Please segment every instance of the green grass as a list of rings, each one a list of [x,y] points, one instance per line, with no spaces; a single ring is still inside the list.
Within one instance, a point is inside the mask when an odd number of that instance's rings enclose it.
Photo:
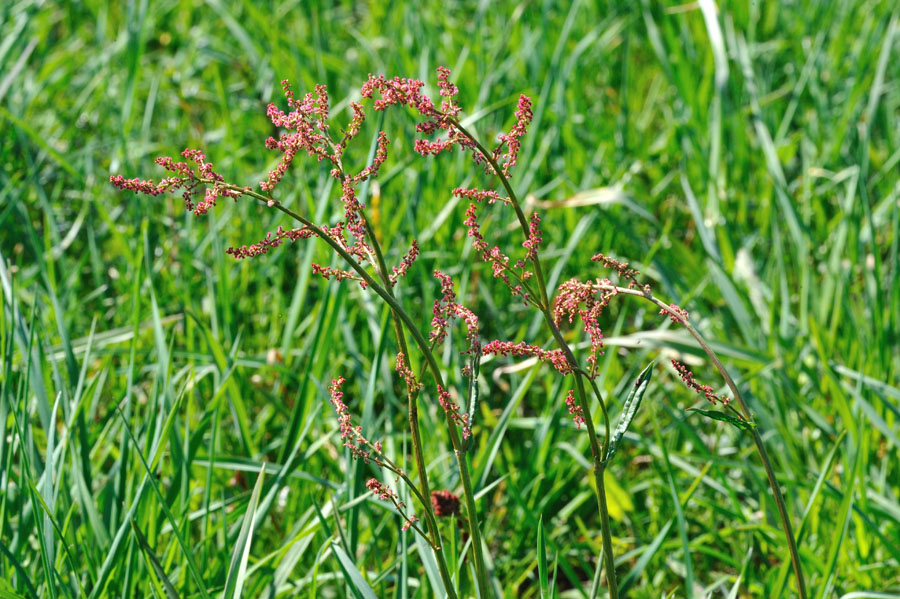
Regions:
[[[369,72],[433,79],[437,64],[452,68],[464,110],[483,140],[509,127],[519,92],[534,96],[536,114],[512,181],[544,214],[544,254],[550,282],[604,276],[588,258],[599,250],[631,261],[649,275],[657,294],[688,308],[749,399],[787,497],[812,597],[900,597],[900,177],[900,18],[892,2],[726,3],[703,19],[708,4],[442,2],[426,9],[400,3],[164,1],[108,4],[91,0],[79,3],[3,2],[0,15],[0,597],[370,597],[431,597],[439,579],[429,550],[364,489],[371,468],[345,459],[325,390],[332,376],[344,375],[350,405],[365,429],[411,472],[403,392],[392,368],[396,347],[387,313],[371,293],[309,276],[310,261],[331,263],[323,242],[302,242],[252,261],[234,262],[223,250],[265,237],[284,217],[249,204],[225,204],[204,219],[185,214],[177,198],[138,199],[108,186],[110,173],[160,178],[151,158],[199,146],[228,179],[255,185],[278,158],[262,146],[271,129],[264,112],[287,77],[299,92],[326,82],[340,117]],[[789,597],[793,584],[775,506],[749,436],[686,409],[705,405],[682,386],[667,363],[679,351],[700,377],[721,385],[688,336],[639,303],[623,299],[605,315],[607,345],[599,380],[616,419],[633,380],[652,359],[662,357],[642,405],[610,468],[609,487],[619,578],[629,597]],[[495,583],[506,597],[588,597],[600,554],[599,522],[587,477],[587,440],[565,414],[566,383],[546,368],[511,369],[509,360],[484,362],[472,470]],[[437,289],[430,272],[440,264],[455,280],[460,297],[481,317],[485,337],[550,342],[547,330],[473,259],[450,188],[486,180],[464,157],[412,158],[413,120],[396,111],[370,121],[349,159],[362,166],[379,126],[394,140],[369,208],[394,263],[416,236],[425,252],[396,292],[426,331]],[[282,201],[323,223],[341,216],[324,166],[300,159],[281,188]],[[437,488],[459,489],[436,404],[426,395],[421,413],[431,479]],[[452,522],[443,527],[453,569],[471,592],[471,554]],[[485,230],[502,248],[520,244],[511,214],[496,206]],[[442,353],[449,381],[461,388],[458,353],[449,347]]]

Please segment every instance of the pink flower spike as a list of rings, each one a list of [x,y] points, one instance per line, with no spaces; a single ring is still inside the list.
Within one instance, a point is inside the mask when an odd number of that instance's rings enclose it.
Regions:
[[[415,375],[407,364],[405,355],[401,352],[399,352],[396,357],[396,363],[395,370],[404,380],[410,393],[415,393],[423,388],[423,384],[416,379]]]
[[[333,278],[337,281],[341,281],[347,279],[358,281],[363,289],[367,288],[368,285],[365,280],[358,276],[353,272],[331,267],[325,267],[316,263],[312,263],[312,272],[321,276],[327,280]]]
[[[580,429],[581,424],[585,422],[583,410],[581,406],[577,402],[574,396],[574,390],[569,390],[565,402],[568,408],[568,412],[572,417],[577,429]]]
[[[397,494],[392,489],[375,478],[370,478],[366,483],[366,488],[370,490],[377,497],[382,500],[389,501],[397,501]]]
[[[236,259],[242,259],[251,258],[268,253],[269,250],[276,248],[286,241],[294,242],[300,239],[307,239],[313,236],[313,231],[304,227],[287,230],[280,227],[275,231],[274,236],[270,231],[264,239],[255,244],[248,246],[245,245],[239,248],[229,247],[225,253],[232,256]]]
[[[458,405],[451,397],[449,392],[445,390],[442,386],[438,385],[438,397],[439,403],[451,421],[461,427],[462,436],[465,440],[470,437],[472,433],[469,423],[469,414],[460,414]]]
[[[675,360],[671,360],[672,365],[678,373],[686,387],[693,389],[696,393],[704,395],[709,402],[714,403],[720,403],[726,407],[730,402],[731,398],[715,394],[713,388],[708,385],[702,385],[696,381],[692,372],[683,364]]]
[[[405,531],[409,530],[413,526],[415,522],[419,521],[418,517],[414,515],[411,515],[405,518],[404,522],[402,526],[402,530]]]
[[[526,260],[533,260],[537,255],[537,249],[542,240],[542,235],[540,229],[540,217],[536,211],[531,213],[529,224],[529,231],[527,240],[522,245],[527,249]]]
[[[577,314],[590,339],[591,349],[587,359],[590,374],[595,377],[598,357],[602,355],[603,343],[603,335],[599,320],[603,310],[609,303],[615,292],[604,292],[598,293],[592,283],[583,283],[574,278],[560,285],[552,307],[554,320],[558,327],[565,318],[571,324]]]
[[[494,191],[474,189],[460,187],[453,189],[452,194],[454,197],[465,198],[479,203],[486,200],[490,204],[497,202],[510,203],[509,198],[502,198],[498,193]]]
[[[438,344],[446,337],[450,319],[455,317],[463,320],[466,327],[467,335],[468,349],[465,353],[480,353],[481,349],[479,337],[479,325],[477,316],[467,308],[457,302],[451,278],[440,271],[435,269],[434,275],[441,282],[442,298],[434,301],[431,338],[433,343]]]
[[[362,433],[362,427],[358,425],[353,425],[349,409],[343,401],[344,394],[341,387],[346,380],[340,375],[337,379],[333,379],[328,388],[331,397],[330,401],[338,417],[339,426],[344,447],[349,449],[351,457],[362,460],[366,464],[373,458],[377,466],[382,464],[378,457],[372,455],[372,451],[381,452],[381,445],[377,443],[371,444]]]
[[[126,179],[120,175],[110,176],[109,182],[119,189],[120,189],[153,196],[161,195],[166,190],[161,188],[162,184],[158,185],[151,180],[141,180],[138,178],[130,179]]]
[[[504,142],[507,147],[507,152],[503,155],[504,161],[502,165],[503,174],[508,178],[510,175],[509,170],[517,164],[517,159],[521,144],[520,138],[527,132],[527,128],[533,118],[531,99],[523,94],[519,98],[517,110],[515,114],[517,119],[516,123],[507,135],[499,135],[500,145],[495,152],[495,157],[498,153]]]
[[[660,315],[669,316],[672,322],[676,324],[686,324],[689,320],[689,313],[684,309],[673,303],[669,305],[669,310],[661,308],[659,313]]]
[[[415,261],[419,254],[419,247],[416,239],[413,239],[411,246],[407,254],[402,260],[398,267],[392,267],[392,274],[388,276],[392,286],[395,285],[398,279],[406,275],[409,269]]]
[[[505,341],[494,340],[483,346],[482,351],[483,355],[512,356],[525,356],[534,357],[543,362],[548,362],[559,372],[564,375],[573,373],[572,365],[568,362],[562,350],[557,349],[553,350],[545,350],[537,346],[527,344],[523,342],[517,343]]]

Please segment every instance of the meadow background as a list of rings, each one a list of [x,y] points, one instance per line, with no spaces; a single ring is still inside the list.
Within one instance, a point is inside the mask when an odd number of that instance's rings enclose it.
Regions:
[[[519,92],[533,96],[536,113],[513,182],[545,219],[543,250],[551,281],[607,276],[587,259],[600,250],[641,267],[659,295],[687,308],[749,398],[787,497],[812,597],[900,597],[900,273],[897,266],[900,237],[900,22],[893,2],[811,0],[775,3],[712,2],[442,2],[425,8],[401,2],[7,2],[0,9],[0,597],[231,597],[225,583],[248,545],[247,570],[240,573],[244,597],[358,597],[357,571],[379,597],[432,597],[421,545],[363,486],[372,471],[345,458],[325,388],[332,377],[346,376],[349,404],[371,436],[400,458],[408,451],[403,393],[393,369],[394,345],[385,308],[354,284],[327,282],[310,274],[310,261],[331,262],[323,242],[299,242],[258,259],[235,262],[223,250],[261,238],[286,219],[251,203],[227,203],[203,219],[185,213],[179,198],[141,198],[112,189],[109,174],[160,178],[152,158],[199,146],[228,180],[255,185],[279,157],[262,146],[273,130],[264,113],[287,77],[299,92],[327,83],[341,120],[369,72],[422,78],[436,96],[434,67],[451,67],[463,109],[483,140],[510,127]],[[752,441],[737,429],[686,410],[705,401],[682,387],[666,361],[679,352],[701,378],[721,384],[686,335],[638,303],[621,301],[605,315],[606,345],[599,381],[616,419],[624,393],[650,359],[661,358],[641,411],[610,471],[613,530],[620,580],[629,597],[787,597],[792,595],[785,544]],[[588,481],[587,440],[565,413],[563,382],[547,368],[497,359],[484,362],[473,474],[497,587],[505,597],[539,597],[536,534],[541,519],[558,597],[588,597],[600,552],[599,522]],[[412,153],[413,117],[394,111],[368,125],[348,156],[362,166],[379,127],[392,137],[390,158],[367,198],[375,225],[396,263],[415,236],[425,251],[397,292],[426,330],[438,288],[430,273],[439,264],[454,278],[461,299],[482,318],[484,337],[547,343],[548,333],[471,254],[453,187],[485,180],[462,155],[423,159]],[[323,166],[299,158],[281,189],[282,201],[325,222],[342,214]],[[435,404],[426,396],[421,413],[434,486],[459,490]],[[502,246],[520,245],[512,214],[493,210],[487,233]],[[443,355],[451,381],[460,385],[458,353],[449,347]],[[263,462],[269,462],[258,502],[250,497]],[[447,521],[451,555],[464,545]],[[338,562],[335,545],[351,556],[352,568]],[[248,518],[255,524],[249,540],[239,532]]]

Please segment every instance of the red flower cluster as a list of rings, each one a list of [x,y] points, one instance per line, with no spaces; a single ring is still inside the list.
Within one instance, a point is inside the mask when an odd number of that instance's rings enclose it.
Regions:
[[[502,280],[514,296],[522,296],[527,300],[529,296],[524,292],[522,284],[513,284],[510,279],[510,258],[501,251],[497,245],[490,249],[481,232],[477,217],[477,206],[473,202],[467,210],[464,224],[468,229],[468,236],[473,239],[472,246],[479,254],[482,260],[491,265],[493,276]],[[532,272],[524,270],[524,263],[520,261],[515,265],[523,269],[519,277],[524,281],[532,277]]]
[[[659,314],[662,315],[668,315],[674,324],[686,324],[689,320],[689,315],[688,311],[673,303],[669,305],[669,310],[661,307]]]
[[[431,494],[431,500],[434,510],[435,517],[449,517],[453,515],[459,515],[460,511],[460,498],[446,489],[441,491],[433,491]]]
[[[399,501],[398,497],[395,491],[375,478],[370,478],[366,483],[366,488],[372,492],[377,497],[382,500],[396,500],[401,506],[405,505]]]
[[[333,267],[325,267],[313,262],[311,266],[313,274],[321,275],[325,280],[330,280],[333,278],[338,281],[349,279],[358,281],[361,287],[364,289],[368,286],[367,282],[351,271],[348,271]]]
[[[396,357],[395,371],[403,378],[410,392],[415,392],[422,389],[423,385],[416,379],[415,375],[406,363],[405,355],[401,352],[399,352]]]
[[[598,321],[603,310],[609,303],[614,292],[598,292],[592,283],[583,283],[574,278],[561,285],[553,302],[553,316],[558,327],[566,316],[569,323],[573,323],[575,315],[579,316],[584,328],[590,339],[591,347],[587,360],[590,374],[595,377],[598,357],[602,355],[603,341],[603,333]]]
[[[583,410],[581,406],[577,402],[574,396],[574,390],[569,390],[565,402],[569,413],[572,417],[577,429],[585,422]]]
[[[694,378],[693,373],[683,364],[675,360],[670,360],[673,366],[679,374],[686,387],[694,390],[699,394],[703,394],[710,403],[720,403],[726,407],[732,399],[728,397],[715,394],[711,386],[699,384]]]
[[[433,311],[432,328],[430,339],[436,345],[446,338],[450,319],[454,317],[462,319],[466,327],[468,350],[463,353],[480,352],[479,329],[478,317],[466,307],[456,302],[456,298],[451,278],[439,270],[435,270],[433,274],[441,282],[442,297],[434,302]]]
[[[406,255],[401,261],[400,265],[392,268],[393,273],[388,276],[392,286],[395,285],[398,279],[406,275],[406,274],[419,255],[419,247],[416,239],[413,239],[409,250]]]
[[[517,157],[521,146],[521,138],[527,131],[527,127],[531,123],[533,116],[531,100],[528,96],[520,95],[517,110],[515,114],[517,121],[508,134],[502,134],[498,137],[500,144],[494,151],[494,159],[499,161],[501,148],[506,144],[507,150],[503,155],[504,161],[502,165],[503,175],[508,178],[510,177],[509,169],[516,165],[517,161]]]
[[[485,345],[482,349],[483,356],[491,354],[499,356],[524,356],[535,357],[543,362],[548,362],[559,372],[564,375],[571,374],[573,371],[572,365],[567,361],[565,356],[561,349],[548,350],[522,342],[518,343],[507,341],[494,340]]]
[[[440,109],[436,108],[432,100],[421,91],[425,83],[419,80],[396,77],[387,80],[383,75],[376,76],[370,75],[368,81],[362,85],[361,93],[364,98],[372,98],[376,90],[382,97],[374,101],[375,111],[384,111],[390,106],[407,106],[414,109],[428,119],[416,125],[417,132],[428,135],[442,130],[447,131],[447,139],[439,138],[433,141],[421,139],[415,141],[415,151],[424,156],[435,155],[445,151],[451,151],[455,145],[465,149],[474,149],[474,143],[458,130],[454,123],[460,109],[452,100],[458,92],[457,86],[449,82],[450,71],[444,67],[438,67],[438,84],[443,101]]]
[[[404,520],[402,528],[405,532],[419,520],[414,514],[406,515],[404,512],[405,504],[399,498],[395,491],[375,478],[370,478],[366,483],[366,487],[379,499],[385,501],[390,501],[397,508]]]
[[[438,399],[440,405],[448,415],[451,421],[452,421],[461,428],[463,439],[471,437],[471,430],[469,420],[469,415],[460,413],[458,404],[451,398],[450,393],[438,384]]]
[[[121,175],[112,175],[109,180],[117,188],[147,195],[155,196],[181,189],[186,209],[192,211],[199,217],[215,206],[217,197],[230,197],[236,199],[244,193],[234,186],[224,187],[224,178],[213,170],[212,164],[206,161],[206,157],[201,151],[193,149],[185,149],[181,155],[196,164],[196,171],[186,162],[176,162],[170,157],[157,157],[154,162],[178,176],[164,178],[157,184],[150,180],[126,179]],[[195,204],[193,200],[197,187],[208,184],[203,200]]]
[[[508,203],[511,201],[507,198],[503,198],[495,191],[484,190],[459,187],[452,190],[452,195],[461,198],[466,198],[479,203],[485,200],[490,204],[500,201],[504,203]]]
[[[375,460],[376,465],[381,465],[377,456],[373,458],[371,449],[380,454],[382,448],[380,443],[370,443],[362,433],[362,427],[358,425],[354,426],[352,422],[349,409],[343,402],[343,393],[341,388],[345,380],[342,376],[332,380],[329,389],[331,403],[337,413],[343,445],[349,449],[352,457],[363,460],[367,464],[371,458]]]
[[[237,259],[251,258],[262,254],[266,254],[270,249],[276,248],[285,241],[295,242],[299,239],[307,239],[313,236],[312,230],[304,227],[286,230],[280,226],[276,230],[273,236],[272,232],[267,233],[266,237],[255,244],[248,246],[245,245],[239,248],[229,247],[225,253],[231,255]]]

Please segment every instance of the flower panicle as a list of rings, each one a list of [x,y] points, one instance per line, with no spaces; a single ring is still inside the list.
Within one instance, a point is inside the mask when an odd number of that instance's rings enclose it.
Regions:
[[[404,510],[406,507],[405,503],[400,500],[396,492],[388,486],[375,478],[370,478],[366,483],[366,488],[374,494],[378,499],[391,502],[397,509],[404,521],[401,529],[405,531],[414,526],[420,519],[413,514],[406,514]]]
[[[504,282],[514,296],[521,296],[526,301],[530,300],[530,296],[520,283],[514,283],[510,277],[516,275],[522,281],[526,281],[532,277],[533,273],[524,269],[524,262],[520,261],[513,264],[522,269],[521,274],[514,273],[510,264],[510,258],[496,246],[491,248],[484,238],[478,219],[478,208],[475,203],[471,203],[466,211],[466,218],[463,224],[467,227],[467,234],[472,240],[472,246],[479,255],[482,260],[491,266],[493,276]]]
[[[565,403],[576,427],[576,429],[580,429],[580,426],[585,423],[584,413],[581,405],[576,401],[575,397],[574,390],[569,390],[565,399]]]
[[[412,394],[422,389],[424,386],[416,377],[411,369],[403,352],[399,352],[396,357],[395,371],[399,374],[406,384],[408,389]]]
[[[192,166],[187,162],[178,162],[167,156],[157,157],[154,162],[175,175],[164,178],[157,184],[152,180],[144,180],[137,178],[127,179],[121,175],[110,175],[109,180],[112,185],[119,189],[145,195],[156,196],[181,189],[186,209],[198,216],[206,214],[215,204],[218,197],[228,197],[236,199],[249,189],[226,184],[223,176],[213,170],[213,165],[206,160],[206,156],[199,150],[187,148],[180,154],[197,166]],[[203,199],[195,203],[194,198],[198,187],[207,186]]]
[[[552,312],[556,325],[560,326],[565,319],[572,324],[576,316],[580,318],[584,331],[588,334],[591,346],[587,361],[588,366],[591,376],[596,376],[596,370],[599,356],[603,354],[603,333],[599,323],[600,316],[615,294],[614,291],[598,291],[593,283],[585,283],[573,278],[560,285],[557,294],[552,303]]]
[[[702,394],[709,402],[714,404],[718,403],[725,407],[730,403],[731,398],[727,396],[721,396],[715,393],[711,386],[698,383],[694,377],[693,372],[688,369],[685,365],[673,359],[671,363],[679,375],[686,387],[693,390],[698,394]]]
[[[534,357],[543,362],[549,363],[559,372],[564,375],[573,373],[573,368],[566,358],[562,350],[558,349],[548,350],[522,342],[517,343],[509,341],[494,340],[486,344],[482,347],[482,355],[495,355],[503,357],[511,356],[515,357],[522,356]]]
[[[516,165],[518,156],[521,146],[521,140],[533,119],[532,104],[530,97],[523,94],[519,97],[516,113],[516,122],[508,134],[502,134],[497,137],[500,143],[494,151],[494,158],[497,162],[502,156],[503,162],[501,166],[503,174],[506,178],[510,178],[510,169]],[[505,144],[506,152],[501,155],[500,153]]]
[[[641,284],[637,279],[641,274],[638,270],[630,267],[628,262],[623,262],[599,252],[591,258],[591,261],[598,262],[610,269],[615,271],[621,279],[627,280],[629,289],[635,289],[640,288],[644,293],[649,295],[652,291],[649,284]]]
[[[341,281],[347,279],[358,281],[363,290],[367,288],[368,284],[366,281],[353,272],[333,267],[326,267],[312,262],[312,272],[323,277],[324,279],[329,280],[333,279],[337,281]]]
[[[258,242],[249,246],[245,245],[238,248],[233,247],[229,247],[225,253],[232,256],[236,259],[245,259],[267,254],[269,250],[277,248],[286,241],[293,242],[302,239],[307,239],[315,235],[311,229],[304,227],[289,229],[285,229],[279,226],[274,233],[272,232],[267,233],[266,237]]]
[[[472,434],[468,414],[460,413],[459,405],[452,398],[449,392],[440,385],[437,385],[438,393],[438,399],[439,403],[451,421],[460,427],[463,439],[468,439]]]
[[[522,244],[526,249],[526,260],[531,261],[537,258],[538,247],[543,240],[540,225],[541,220],[539,213],[535,211],[530,215],[529,222],[529,230],[527,238]]]
[[[668,316],[674,324],[687,324],[689,321],[689,315],[688,311],[673,303],[671,303],[668,308],[660,308],[659,315]]]
[[[452,190],[451,194],[456,197],[463,199],[464,198],[479,203],[486,201],[489,205],[498,202],[508,204],[512,203],[509,198],[501,197],[497,192],[489,190],[468,188],[462,187],[457,187]]]
[[[407,253],[401,261],[400,265],[392,267],[392,272],[389,276],[389,280],[392,286],[394,286],[398,280],[406,275],[410,267],[411,267],[418,257],[420,252],[417,240],[413,238],[410,248]]]
[[[366,464],[372,459],[378,467],[384,466],[384,462],[380,457],[382,446],[380,442],[371,443],[363,434],[361,426],[353,424],[349,409],[343,401],[344,394],[341,387],[345,381],[344,377],[340,376],[332,381],[328,388],[330,396],[330,401],[338,417],[340,431],[344,446],[350,451],[351,457],[361,460]]]
[[[365,98],[374,98],[374,110],[383,111],[392,106],[405,106],[415,110],[426,119],[416,124],[416,131],[425,135],[432,135],[441,131],[446,131],[446,137],[439,137],[433,140],[423,139],[415,140],[414,150],[425,157],[451,151],[456,147],[466,150],[475,150],[475,143],[459,130],[456,120],[461,108],[454,100],[459,91],[456,85],[450,82],[450,70],[442,66],[437,69],[439,94],[443,98],[439,108],[422,90],[426,85],[420,80],[397,77],[389,80],[382,75],[371,75],[361,88],[361,95]],[[473,156],[478,163],[478,153],[473,151]],[[375,98],[376,92],[381,98]]]
[[[466,328],[467,349],[464,354],[478,353],[481,349],[479,337],[479,321],[477,316],[470,310],[456,301],[456,296],[451,277],[439,270],[435,270],[433,274],[440,281],[442,297],[434,302],[433,310],[432,329],[430,336],[432,343],[437,344],[444,340],[448,333],[448,327],[452,318],[457,318],[462,320]]]

